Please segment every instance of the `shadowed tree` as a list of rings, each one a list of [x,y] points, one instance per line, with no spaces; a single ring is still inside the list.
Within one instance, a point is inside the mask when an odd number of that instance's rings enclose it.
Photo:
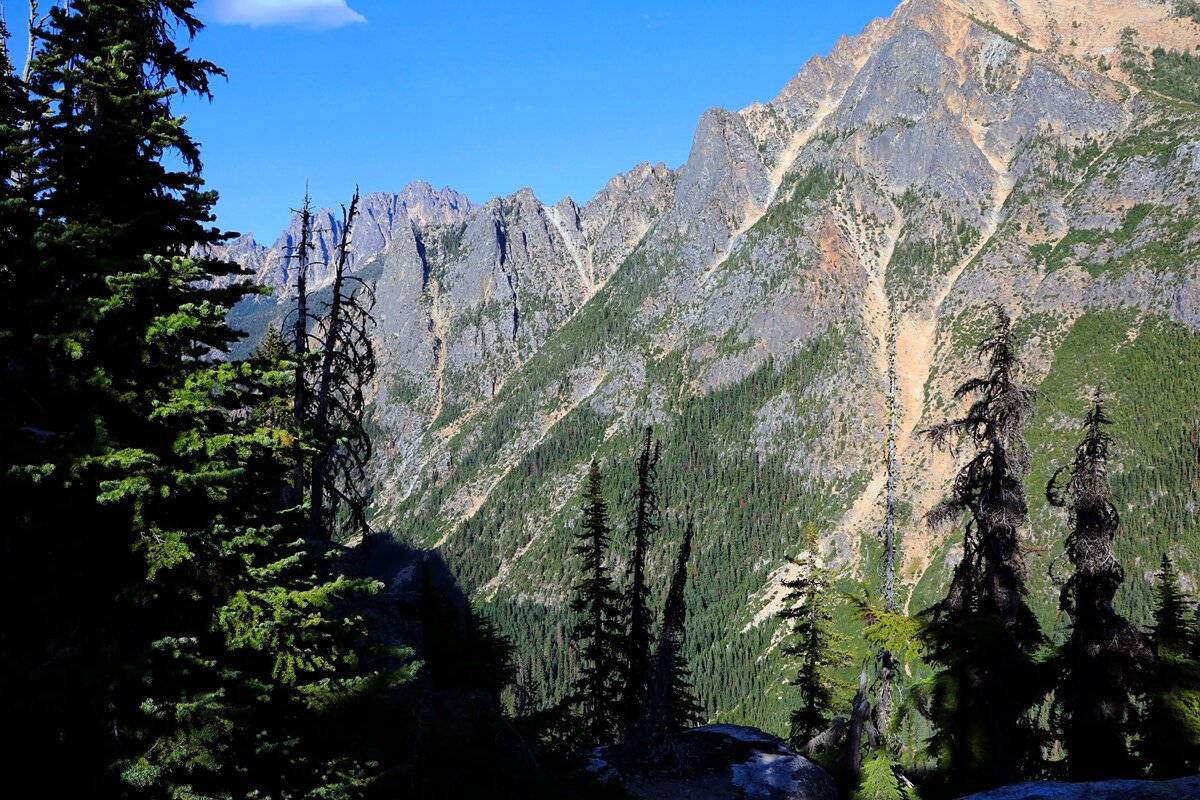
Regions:
[[[582,736],[587,747],[612,741],[620,726],[619,710],[615,701],[618,696],[621,673],[618,652],[619,595],[613,587],[606,560],[611,530],[600,468],[594,459],[590,466],[584,489],[582,523],[576,537],[575,553],[581,560],[582,572],[573,592],[570,608],[581,617],[571,636],[572,643],[578,650],[580,661],[579,673],[572,691],[571,702],[579,708],[582,716]]]
[[[659,642],[638,733],[641,738],[655,739],[665,734],[694,726],[703,719],[702,709],[695,698],[686,658],[683,652],[686,636],[686,603],[685,594],[688,568],[694,534],[694,523],[689,517],[674,567],[665,604]]]
[[[941,667],[933,682],[929,710],[936,729],[928,744],[947,790],[960,794],[1009,783],[1034,773],[1041,762],[1041,739],[1029,715],[1045,694],[1031,654],[1044,641],[1036,619],[1025,600],[1026,571],[1019,534],[1028,517],[1024,481],[1031,455],[1021,432],[1034,409],[1037,392],[1018,383],[1019,362],[1012,339],[1011,318],[997,305],[993,332],[978,346],[977,356],[987,364],[984,375],[964,381],[955,391],[955,398],[975,397],[965,416],[936,425],[922,432],[937,448],[949,448],[952,443],[965,444],[974,450],[954,479],[949,496],[926,516],[931,526],[942,527],[966,517],[962,546],[963,554],[952,575],[946,597],[928,610],[929,659]]]
[[[1164,554],[1154,588],[1155,610],[1154,621],[1150,634],[1156,657],[1144,698],[1144,709],[1137,750],[1149,777],[1163,779],[1193,774],[1200,770],[1200,662],[1191,656],[1194,643],[1188,601],[1179,585],[1179,576],[1170,558]]]
[[[39,791],[47,796],[161,797],[356,796],[402,759],[395,750],[382,757],[358,726],[331,725],[380,708],[387,685],[411,674],[371,633],[353,605],[377,585],[345,578],[333,569],[330,549],[303,542],[304,520],[280,501],[290,477],[290,432],[273,426],[265,413],[291,392],[289,366],[264,353],[245,362],[215,358],[240,337],[226,323],[227,310],[254,290],[239,267],[200,256],[226,236],[210,226],[215,195],[203,189],[199,147],[171,106],[175,94],[209,95],[209,80],[222,72],[191,54],[185,40],[201,30],[190,0],[74,0],[52,6],[35,36],[23,103],[0,108],[6,185],[1,214],[19,211],[19,223],[0,234],[0,276],[7,294],[0,340],[4,377],[0,477],[6,516],[0,590],[4,606],[25,611],[4,618],[0,632],[0,678],[22,689],[6,698],[3,718],[21,734],[8,756],[39,776]],[[10,201],[33,202],[33,219]]]
[[[1047,498],[1053,506],[1067,509],[1069,532],[1065,544],[1066,554],[1075,570],[1060,592],[1060,607],[1072,619],[1072,633],[1058,654],[1059,671],[1051,720],[1058,730],[1066,752],[1067,775],[1078,782],[1136,775],[1137,771],[1127,743],[1137,710],[1133,697],[1143,683],[1145,670],[1154,659],[1145,635],[1114,610],[1113,600],[1125,574],[1113,551],[1113,541],[1121,522],[1112,500],[1107,466],[1112,439],[1105,429],[1110,423],[1098,395],[1084,422],[1085,436],[1077,447],[1073,461],[1055,471],[1047,486]]]
[[[810,525],[804,555],[794,562],[800,569],[799,576],[782,584],[788,591],[784,607],[777,615],[786,625],[782,652],[796,664],[796,673],[791,682],[800,694],[801,704],[791,712],[788,741],[798,749],[805,748],[815,736],[828,728],[832,712],[837,705],[843,686],[835,677],[836,671],[849,663],[849,657],[840,647],[841,639],[836,632],[832,610],[833,598],[831,593],[832,577],[827,569],[821,565],[815,532]]]
[[[300,210],[300,233],[287,256],[296,277],[293,328],[293,351],[296,376],[293,405],[294,429],[297,434],[293,482],[294,502],[308,501],[308,535],[344,541],[371,532],[365,513],[370,500],[366,471],[374,449],[365,427],[366,395],[378,368],[371,334],[375,324],[371,312],[375,301],[372,287],[348,272],[351,238],[360,198],[357,189],[349,205],[342,208],[342,219],[331,265],[311,260],[315,230],[310,200],[307,194]],[[329,297],[320,311],[313,310],[307,280],[311,268],[319,265],[332,267],[332,280],[327,290]]]
[[[657,467],[661,454],[661,441],[653,439],[653,426],[646,426],[643,447],[635,465],[637,484],[635,495],[635,507],[630,524],[633,539],[625,601],[628,618],[628,630],[624,642],[624,694],[621,701],[624,728],[630,733],[640,717],[650,677],[652,646],[652,616],[649,606],[649,591],[646,579],[646,561],[650,543],[661,527],[658,491],[656,485]]]
[[[365,514],[370,500],[366,470],[374,449],[365,427],[366,394],[376,374],[377,364],[371,333],[376,323],[371,313],[375,294],[370,286],[347,271],[351,234],[358,211],[359,195],[357,188],[348,207],[343,207],[341,231],[335,253],[330,298],[317,321],[320,354],[309,392],[312,404],[310,422],[315,446],[310,479],[310,532],[323,532],[343,540],[355,535],[367,535],[371,530]]]

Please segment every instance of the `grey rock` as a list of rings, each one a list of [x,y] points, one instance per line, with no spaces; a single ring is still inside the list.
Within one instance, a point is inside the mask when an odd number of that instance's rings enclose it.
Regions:
[[[1200,797],[1200,775],[1162,782],[1130,780],[1119,780],[1083,783],[1031,782],[970,795],[966,800],[1193,800]]]
[[[646,800],[683,800],[687,798],[704,798],[708,800],[741,800],[746,797],[766,800],[834,800],[837,795],[833,779],[824,769],[792,750],[780,739],[755,728],[733,725],[712,725],[686,730],[670,736],[647,753],[632,754],[616,748],[601,748],[593,754],[588,769],[607,781],[619,783],[632,796]]]

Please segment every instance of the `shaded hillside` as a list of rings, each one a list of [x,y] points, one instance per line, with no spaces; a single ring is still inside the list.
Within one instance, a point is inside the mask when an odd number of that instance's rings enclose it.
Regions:
[[[644,165],[616,179],[582,208],[569,199],[548,207],[527,191],[466,209],[455,221],[401,224],[377,255],[380,339],[386,365],[375,402],[380,448],[376,522],[409,542],[441,549],[451,567],[517,645],[520,671],[548,697],[562,692],[572,667],[557,660],[570,620],[565,608],[570,542],[584,469],[593,456],[605,462],[612,492],[627,492],[637,430],[654,422],[664,438],[663,493],[670,514],[691,508],[698,516],[689,644],[701,701],[723,718],[782,728],[773,610],[806,525],[813,524],[846,581],[876,579],[863,561],[883,520],[884,446],[894,405],[902,572],[914,611],[934,598],[955,554],[956,532],[929,533],[920,518],[945,492],[954,459],[930,451],[915,433],[960,408],[950,390],[975,369],[971,349],[987,323],[986,302],[998,299],[1016,316],[1029,378],[1047,393],[1030,439],[1036,451],[1030,485],[1036,609],[1051,616],[1056,591],[1045,575],[1062,539],[1061,521],[1042,504],[1040,481],[1068,455],[1087,396],[1095,385],[1112,394],[1118,457],[1113,483],[1126,525],[1117,547],[1133,575],[1122,599],[1135,618],[1145,618],[1149,589],[1140,581],[1169,549],[1193,581],[1200,570],[1197,457],[1200,404],[1194,395],[1200,351],[1200,111],[1186,90],[1200,25],[1168,4],[912,0],[806,65],[770,103],[704,114],[687,162],[677,170]],[[661,580],[680,531],[670,526],[651,552],[650,571]]]

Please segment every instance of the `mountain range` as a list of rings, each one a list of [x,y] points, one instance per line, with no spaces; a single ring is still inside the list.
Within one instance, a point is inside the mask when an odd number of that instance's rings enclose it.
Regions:
[[[582,478],[593,457],[604,466],[618,527],[614,566],[620,574],[637,439],[652,424],[665,445],[659,475],[668,522],[650,554],[650,574],[663,583],[686,515],[697,521],[688,646],[700,700],[717,718],[783,730],[785,666],[774,647],[782,582],[811,531],[848,591],[875,588],[890,444],[896,449],[893,468],[905,607],[917,612],[938,597],[962,532],[928,529],[922,517],[945,493],[962,453],[934,453],[918,432],[966,408],[953,389],[980,369],[974,353],[999,303],[1015,318],[1026,380],[1043,392],[1031,427],[1029,554],[1032,602],[1049,626],[1055,621],[1064,521],[1042,498],[1047,477],[1070,457],[1085,407],[1097,389],[1108,398],[1117,443],[1112,480],[1124,524],[1116,546],[1129,575],[1119,601],[1136,620],[1149,614],[1148,577],[1169,552],[1194,591],[1200,568],[1200,83],[1200,7],[1185,0],[905,0],[894,13],[810,60],[770,102],[703,114],[683,166],[636,165],[581,206],[569,197],[549,206],[527,189],[478,205],[456,192],[415,182],[399,193],[367,195],[353,233],[352,267],[375,284],[379,376],[373,400],[376,462],[375,525],[408,542],[440,551],[464,587],[516,646],[519,674],[541,702],[562,694],[573,665],[562,657]],[[286,311],[292,279],[285,253],[299,232],[297,220],[269,247],[242,236],[218,252],[250,268],[275,295],[235,309],[234,321],[254,337]],[[328,253],[339,232],[340,215],[319,211],[319,252]]]

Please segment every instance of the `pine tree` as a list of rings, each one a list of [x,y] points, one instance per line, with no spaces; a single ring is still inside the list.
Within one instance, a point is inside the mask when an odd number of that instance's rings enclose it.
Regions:
[[[1018,383],[1019,362],[1013,345],[1011,319],[998,305],[993,333],[978,346],[978,357],[987,361],[986,374],[963,382],[956,390],[956,398],[978,395],[964,417],[938,424],[922,433],[937,447],[948,448],[952,441],[966,442],[976,450],[955,478],[950,496],[926,516],[931,526],[945,526],[966,515],[962,559],[953,571],[947,596],[928,611],[929,658],[941,667],[935,678],[929,709],[936,729],[928,744],[947,790],[962,794],[1012,782],[1035,773],[1041,762],[1041,740],[1028,714],[1045,694],[1031,655],[1044,640],[1035,617],[1025,601],[1025,568],[1019,535],[1028,515],[1023,481],[1031,455],[1021,432],[1034,408],[1036,392]]]
[[[694,522],[689,517],[675,563],[664,607],[663,620],[645,705],[641,714],[638,733],[642,739],[652,739],[699,724],[703,717],[703,710],[695,698],[684,649],[686,637],[686,606],[685,591],[694,530]]]
[[[1111,423],[1098,396],[1084,421],[1085,436],[1076,449],[1074,460],[1056,471],[1046,487],[1049,503],[1068,510],[1069,531],[1064,549],[1075,570],[1060,592],[1060,606],[1072,620],[1071,635],[1058,654],[1058,673],[1052,715],[1066,751],[1067,775],[1074,781],[1089,781],[1136,775],[1136,765],[1129,753],[1128,738],[1136,713],[1135,694],[1153,657],[1144,635],[1114,610],[1113,599],[1125,575],[1113,552],[1113,540],[1120,526],[1119,514],[1112,502],[1108,473],[1108,456],[1113,440],[1104,428]]]
[[[193,255],[224,236],[209,226],[214,195],[203,190],[198,147],[172,112],[171,97],[180,92],[206,96],[217,67],[193,58],[173,37],[200,31],[189,1],[81,0],[50,9],[29,68],[29,112],[19,118],[16,137],[21,167],[5,175],[7,191],[36,204],[36,224],[0,244],[5,287],[22,300],[4,320],[4,451],[0,474],[9,517],[1,579],[5,600],[27,612],[4,622],[0,678],[24,689],[6,705],[5,720],[23,731],[10,755],[38,774],[47,795],[160,796],[293,796],[318,790],[349,795],[382,777],[377,748],[353,735],[332,735],[329,722],[340,715],[382,709],[385,686],[410,674],[401,654],[376,643],[352,603],[376,586],[337,575],[327,550],[304,545],[301,519],[280,501],[288,476],[289,435],[257,413],[291,389],[287,367],[264,355],[243,363],[214,359],[237,337],[224,320],[229,307],[254,290],[238,279],[241,269]]]
[[[786,626],[782,653],[796,662],[796,677],[791,681],[800,694],[800,706],[792,711],[788,741],[796,748],[803,748],[818,734],[826,729],[845,687],[835,678],[835,672],[849,663],[849,657],[841,648],[841,638],[836,632],[832,610],[833,599],[831,595],[832,578],[829,570],[821,565],[815,532],[810,526],[805,554],[794,562],[800,571],[799,576],[782,584],[788,589],[785,608],[777,614]]]
[[[1188,602],[1179,586],[1179,576],[1170,558],[1164,554],[1160,571],[1154,583],[1155,613],[1150,636],[1156,652],[1156,658],[1143,700],[1145,706],[1137,750],[1150,778],[1164,779],[1193,774],[1200,770],[1200,663],[1191,656],[1193,634],[1187,612]]]
[[[861,785],[854,795],[854,800],[915,800],[916,795],[911,786],[902,777],[894,760],[881,753],[866,759],[863,765]]]
[[[628,630],[624,640],[624,692],[621,700],[624,728],[630,732],[641,714],[650,677],[652,637],[652,615],[649,605],[649,591],[645,574],[648,549],[651,541],[661,527],[659,504],[656,482],[656,468],[661,455],[661,441],[653,439],[653,427],[646,426],[643,447],[635,466],[637,485],[635,496],[635,509],[629,524],[633,538],[625,600],[628,617]]]
[[[574,552],[582,561],[581,576],[573,591],[571,607],[581,618],[572,633],[572,643],[578,650],[580,661],[579,673],[572,691],[572,701],[582,714],[581,732],[588,747],[612,741],[620,727],[620,717],[616,702],[621,676],[621,664],[618,656],[619,636],[617,629],[619,595],[613,587],[606,560],[611,531],[599,464],[592,460],[583,493],[583,516]]]
[[[289,344],[274,324],[269,324],[263,339],[251,354],[250,361],[270,373],[274,383],[271,393],[262,397],[259,404],[255,408],[255,419],[262,427],[284,430],[290,429],[292,397],[278,389],[286,386],[290,386],[294,377],[288,368],[292,356]],[[292,444],[289,437],[288,444]]]

